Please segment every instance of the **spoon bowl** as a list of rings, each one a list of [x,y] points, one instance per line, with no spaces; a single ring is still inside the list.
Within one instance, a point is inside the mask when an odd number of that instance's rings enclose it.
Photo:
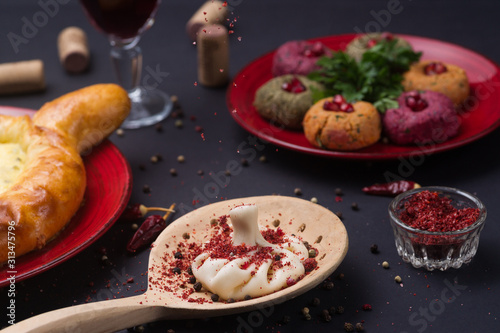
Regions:
[[[345,227],[338,217],[326,208],[302,199],[282,196],[259,196],[222,201],[199,208],[175,220],[160,234],[152,246],[148,267],[148,289],[144,294],[120,299],[84,304],[56,310],[33,317],[18,323],[2,331],[6,333],[11,332],[75,332],[75,330],[99,332],[110,332],[157,320],[196,318],[210,317],[250,311],[281,303],[297,296],[315,287],[333,273],[345,257],[348,247],[348,237]],[[242,204],[255,204],[259,210],[258,224],[263,227],[276,228],[275,221],[279,219],[279,227],[287,234],[294,234],[310,244],[319,251],[316,259],[319,266],[294,285],[268,295],[234,303],[216,302],[211,301],[209,292],[202,290],[189,296],[200,301],[192,302],[182,297],[182,290],[175,288],[170,291],[168,284],[150,282],[165,280],[165,259],[173,255],[173,251],[180,241],[186,241],[183,235],[189,234],[189,243],[195,242],[201,244],[208,240],[211,234],[210,221],[228,214],[231,209]]]

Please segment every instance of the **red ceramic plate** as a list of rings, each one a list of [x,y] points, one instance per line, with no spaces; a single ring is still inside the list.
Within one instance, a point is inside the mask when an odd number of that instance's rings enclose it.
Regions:
[[[471,87],[471,96],[465,107],[460,111],[462,122],[460,133],[454,139],[441,143],[428,144],[420,146],[401,146],[379,142],[369,147],[356,151],[347,152],[323,150],[312,146],[306,139],[302,132],[283,129],[272,125],[259,116],[252,104],[256,90],[267,81],[272,78],[271,69],[274,52],[270,52],[250,63],[237,74],[227,93],[227,105],[234,120],[246,130],[261,139],[281,147],[305,153],[336,158],[353,159],[394,159],[400,157],[408,157],[419,154],[430,154],[440,152],[459,147],[476,140],[496,129],[500,124],[500,67],[492,61],[477,53],[457,45],[432,39],[405,35],[399,35],[411,43],[415,50],[423,52],[422,60],[433,59],[457,65],[463,68],[467,73]],[[314,39],[335,50],[342,50],[357,35],[349,34]]]
[[[61,233],[43,249],[29,253],[16,259],[14,271],[16,282],[40,273],[72,257],[90,245],[108,230],[118,218],[125,208],[130,197],[132,186],[132,178],[129,164],[121,153],[110,141],[106,140],[92,150],[91,154],[84,157],[87,176],[87,186],[84,198],[84,204]],[[0,106],[0,113],[13,115],[32,114],[32,110]],[[0,287],[7,285],[11,269],[5,266],[0,269]]]

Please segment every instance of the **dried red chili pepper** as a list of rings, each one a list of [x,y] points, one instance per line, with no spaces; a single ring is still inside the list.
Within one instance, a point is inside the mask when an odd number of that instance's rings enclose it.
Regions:
[[[401,180],[399,181],[395,181],[387,183],[377,184],[362,188],[362,191],[368,194],[374,195],[389,196],[395,196],[399,194],[415,188],[419,188],[421,186],[413,181]]]
[[[176,204],[173,204],[168,211],[163,217],[159,215],[152,215],[146,218],[145,220],[137,230],[133,236],[129,241],[127,245],[127,250],[133,253],[140,249],[150,245],[157,237],[166,227],[166,220],[169,215],[173,210]]]
[[[166,226],[166,223],[162,216],[158,215],[151,215],[144,221],[134,235],[130,240],[127,245],[127,250],[130,252],[135,252],[140,249],[151,244]]]
[[[126,220],[136,220],[145,216],[148,212],[153,211],[159,211],[172,212],[172,209],[168,208],[156,207],[147,207],[141,204],[132,204],[134,205],[129,205],[122,214],[120,218]]]

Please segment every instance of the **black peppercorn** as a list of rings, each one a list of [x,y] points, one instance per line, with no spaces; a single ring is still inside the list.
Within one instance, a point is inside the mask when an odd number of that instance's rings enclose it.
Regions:
[[[354,201],[351,205],[352,210],[356,210],[355,211],[359,210],[359,207],[357,203],[355,202]]]
[[[313,306],[318,306],[320,303],[320,299],[316,297],[312,299],[311,304]]]
[[[372,244],[374,245],[371,245],[370,249],[371,253],[378,253],[378,245],[376,244]]]
[[[211,300],[214,302],[218,302],[219,300],[219,295],[216,294],[212,294],[211,296]]]
[[[335,194],[338,196],[342,196],[343,194],[343,192],[341,188],[336,188],[335,190]]]
[[[177,252],[174,254],[174,258],[177,259],[183,259],[183,256],[181,252]]]
[[[202,288],[202,284],[200,282],[196,282],[193,286],[194,290],[197,292],[199,292]]]
[[[334,311],[338,314],[343,314],[344,312],[345,311],[343,306],[337,306],[336,310]]]
[[[331,281],[325,281],[323,285],[323,289],[328,290],[332,290],[334,287],[334,283]]]
[[[189,277],[188,281],[190,284],[194,284],[196,283],[196,279],[193,275],[192,277]]]
[[[228,303],[233,303],[236,301],[232,298],[230,298],[225,301]]]
[[[187,273],[190,275],[193,275],[192,269],[190,265],[187,269]]]
[[[281,259],[280,255],[275,255],[274,260],[276,261],[280,261]]]
[[[328,310],[327,311],[326,309],[321,312],[321,318],[326,322],[330,322],[331,320],[331,316]]]
[[[253,298],[249,295],[245,295],[244,298],[244,300],[249,300]]]
[[[181,269],[178,267],[174,267],[172,270],[172,272],[176,274],[180,274],[181,273]]]

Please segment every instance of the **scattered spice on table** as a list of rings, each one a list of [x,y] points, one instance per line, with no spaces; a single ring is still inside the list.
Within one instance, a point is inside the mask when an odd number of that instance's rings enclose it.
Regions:
[[[370,252],[375,254],[379,252],[378,249],[378,245],[376,244],[372,244],[370,248]]]

